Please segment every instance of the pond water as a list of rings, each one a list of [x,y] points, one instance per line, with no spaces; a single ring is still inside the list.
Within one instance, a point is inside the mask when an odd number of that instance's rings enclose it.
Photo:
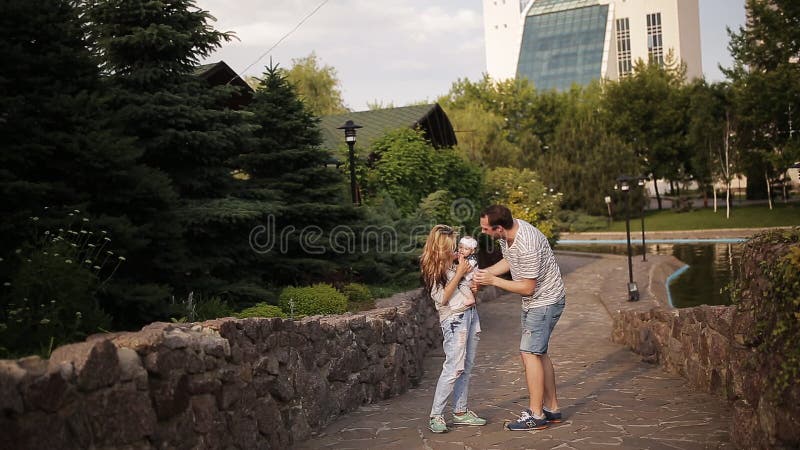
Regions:
[[[690,267],[673,278],[668,288],[673,305],[680,308],[702,305],[731,305],[730,293],[727,288],[739,258],[743,244],[730,242],[720,243],[661,243],[647,244],[647,254],[672,255]],[[563,250],[627,255],[627,245],[613,244],[558,244],[555,250]],[[634,266],[642,260],[642,245],[632,245]]]

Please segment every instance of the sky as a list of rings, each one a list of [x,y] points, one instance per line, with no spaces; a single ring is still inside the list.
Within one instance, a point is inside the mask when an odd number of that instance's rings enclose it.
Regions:
[[[237,38],[225,44],[204,62],[224,61],[242,76],[261,75],[270,60],[286,68],[291,67],[293,59],[304,58],[314,52],[321,63],[335,68],[346,107],[354,111],[367,110],[367,103],[401,106],[420,101],[434,101],[449,90],[453,82],[462,79],[479,80],[486,70],[483,37],[482,0],[196,0],[197,6],[210,12],[217,20],[213,25],[217,30],[234,32]],[[726,26],[736,29],[745,22],[744,0],[699,0],[703,70],[708,81],[719,81],[724,78],[717,65],[729,67],[731,63]],[[290,31],[291,33],[273,49],[268,50]]]

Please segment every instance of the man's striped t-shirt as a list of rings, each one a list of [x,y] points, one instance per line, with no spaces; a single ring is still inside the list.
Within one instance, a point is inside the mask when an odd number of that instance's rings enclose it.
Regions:
[[[515,219],[519,226],[513,242],[510,247],[505,239],[498,239],[503,256],[509,264],[512,280],[533,279],[537,281],[535,290],[532,296],[522,296],[522,307],[526,310],[532,308],[550,305],[558,302],[565,294],[564,284],[553,252],[545,235],[532,225],[525,221],[519,219]]]

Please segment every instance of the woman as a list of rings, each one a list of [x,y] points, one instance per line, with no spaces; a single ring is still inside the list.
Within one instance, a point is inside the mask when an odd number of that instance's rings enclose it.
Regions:
[[[454,264],[457,241],[457,234],[451,227],[444,225],[435,225],[430,232],[420,259],[422,277],[426,291],[433,300],[438,313],[443,336],[443,348],[445,355],[445,361],[437,385],[430,415],[429,429],[436,434],[448,431],[443,414],[448,398],[453,394],[453,425],[486,425],[486,420],[479,417],[467,408],[468,387],[480,331],[480,323],[475,305],[466,300],[473,294],[467,289],[459,289],[458,285],[467,272],[471,270],[469,262],[462,256],[458,255],[458,263]]]

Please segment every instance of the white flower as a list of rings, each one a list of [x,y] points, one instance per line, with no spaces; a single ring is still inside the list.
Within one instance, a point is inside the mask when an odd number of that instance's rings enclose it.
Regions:
[[[70,259],[66,259],[65,262],[67,264],[72,264],[72,260]]]
[[[126,259],[125,257],[121,256],[120,256],[117,258],[121,261],[125,261]]]
[[[45,325],[49,323],[50,321],[51,320],[45,318],[40,321],[40,324]]]
[[[89,259],[85,259],[84,262],[85,263],[90,264],[93,262]]]

